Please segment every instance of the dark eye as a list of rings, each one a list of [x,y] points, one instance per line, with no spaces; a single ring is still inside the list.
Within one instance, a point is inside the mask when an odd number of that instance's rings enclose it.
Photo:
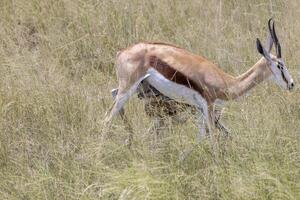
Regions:
[[[283,68],[279,63],[277,66],[278,69],[283,70]]]

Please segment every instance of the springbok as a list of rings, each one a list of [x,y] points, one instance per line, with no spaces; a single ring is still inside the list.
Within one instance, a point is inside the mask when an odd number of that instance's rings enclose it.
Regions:
[[[123,112],[123,105],[129,98],[133,94],[137,92],[142,97],[148,99],[158,95],[165,97],[166,101],[170,99],[174,99],[179,102],[194,106],[203,114],[206,124],[210,130],[213,125],[225,133],[228,133],[227,129],[219,122],[221,112],[215,109],[217,103],[229,100],[233,100],[241,96],[251,89],[259,83],[273,76],[276,84],[282,88],[290,90],[294,87],[294,83],[281,56],[281,47],[276,35],[274,22],[272,18],[268,22],[269,35],[268,37],[267,50],[263,47],[259,39],[256,40],[257,50],[262,56],[248,71],[236,77],[228,74],[211,62],[201,56],[195,55],[186,50],[169,44],[150,42],[140,42],[121,51],[117,54],[116,65],[116,70],[119,82],[119,87],[111,91],[115,100],[114,104],[106,121],[110,121],[118,113]],[[205,128],[201,128],[198,136],[201,138],[206,132]],[[270,54],[274,42],[277,56]],[[150,93],[151,88],[154,92]]]

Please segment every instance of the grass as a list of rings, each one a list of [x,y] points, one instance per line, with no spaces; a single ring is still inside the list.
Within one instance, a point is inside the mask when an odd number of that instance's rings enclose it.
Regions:
[[[0,193],[0,199],[296,199],[300,199],[300,142],[299,138],[300,120],[299,67],[297,60],[300,55],[299,33],[300,29],[300,3],[295,0],[283,1],[275,0],[233,1],[206,1],[136,0],[130,1],[100,0],[39,0],[1,0],[0,5]],[[170,42],[202,55],[216,63],[227,72],[236,75],[245,71],[260,58],[254,43],[257,37],[265,40],[267,32],[266,23],[271,15],[275,19],[284,57],[290,72],[296,83],[296,89],[292,92],[283,91],[270,82],[262,83],[246,96],[235,102],[228,102],[222,119],[231,131],[231,140],[220,137],[218,145],[218,165],[213,162],[208,138],[198,146],[184,163],[178,163],[179,154],[194,142],[196,127],[194,119],[188,110],[181,113],[189,119],[183,124],[168,123],[159,139],[147,131],[153,122],[143,111],[144,104],[135,97],[126,106],[127,115],[133,125],[134,136],[132,150],[128,149],[125,142],[129,134],[121,120],[117,118],[110,129],[103,124],[104,116],[112,102],[109,90],[117,86],[114,65],[115,55],[118,50],[138,41],[147,40]],[[166,116],[167,123],[172,121]]]

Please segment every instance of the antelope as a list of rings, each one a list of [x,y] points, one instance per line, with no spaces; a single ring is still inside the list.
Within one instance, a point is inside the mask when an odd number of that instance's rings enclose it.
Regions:
[[[229,132],[219,120],[221,114],[220,110],[216,109],[216,105],[225,101],[234,100],[243,95],[255,86],[266,79],[273,78],[276,84],[283,89],[291,90],[294,86],[294,81],[290,75],[281,55],[281,47],[275,31],[275,24],[272,18],[268,22],[268,30],[269,30],[266,50],[257,37],[256,42],[257,50],[262,56],[249,70],[242,74],[235,77],[225,72],[210,61],[203,57],[189,52],[182,48],[170,44],[153,42],[140,42],[118,52],[116,62],[116,68],[119,84],[117,89],[112,90],[112,94],[115,100],[110,113],[106,120],[108,123],[118,113],[123,114],[123,105],[134,93],[138,93],[141,98],[150,99],[154,96],[159,96],[164,98],[166,103],[170,99],[196,107],[199,113],[203,114],[202,121],[199,119],[200,129],[198,135],[201,139],[206,133],[206,129],[201,128],[204,123],[207,125],[209,133],[214,126],[226,134]],[[274,43],[276,51],[276,56],[270,53]]]

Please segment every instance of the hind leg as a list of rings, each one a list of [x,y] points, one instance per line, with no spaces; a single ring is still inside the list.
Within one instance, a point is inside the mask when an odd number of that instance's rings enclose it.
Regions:
[[[119,90],[116,88],[114,89],[112,89],[111,92],[113,98],[115,101]],[[125,117],[125,112],[123,106],[119,111],[119,113],[122,118]]]
[[[126,116],[125,113],[124,109],[123,107],[119,109],[119,114],[126,125],[126,129],[130,132],[130,135],[128,141],[129,146],[131,143],[133,130],[130,122]],[[111,89],[111,93],[114,100],[115,100],[118,94],[118,89],[116,88],[112,90]]]
[[[129,135],[127,140],[126,138],[125,144],[129,146],[130,149],[132,142],[133,138],[133,134],[132,127],[125,114],[123,106],[129,99],[131,95],[129,92],[124,93],[120,93],[118,89],[113,89],[111,92],[114,100],[114,104],[111,110],[110,114],[105,120],[107,123],[111,122],[112,118],[117,115],[119,114],[121,117],[125,125],[125,129],[129,131]]]
[[[114,103],[109,115],[105,120],[106,123],[110,123],[113,117],[119,114],[120,114],[123,120],[127,126],[126,127],[130,133],[128,140],[126,142],[129,147],[131,146],[133,135],[132,136],[133,133],[132,128],[126,116],[125,116],[123,107],[124,105],[134,93],[136,93],[137,90],[140,84],[143,80],[149,76],[147,73],[146,75],[142,77],[137,81],[126,91],[118,89],[113,89],[111,92],[114,99]]]
[[[111,122],[112,118],[117,115],[121,113],[119,112],[122,112],[123,108],[124,105],[129,98],[130,96],[126,93],[118,93],[116,97],[115,96],[115,100],[112,108],[108,117],[106,117],[105,122]]]
[[[113,97],[116,93],[115,100],[115,101],[108,117],[106,117],[105,122],[110,122],[114,116],[121,113],[124,105],[134,93],[136,93],[137,90],[141,82],[145,79],[151,75],[147,74],[146,75],[142,77],[131,86],[127,91],[122,89],[118,89],[117,93],[115,88],[112,92]]]

